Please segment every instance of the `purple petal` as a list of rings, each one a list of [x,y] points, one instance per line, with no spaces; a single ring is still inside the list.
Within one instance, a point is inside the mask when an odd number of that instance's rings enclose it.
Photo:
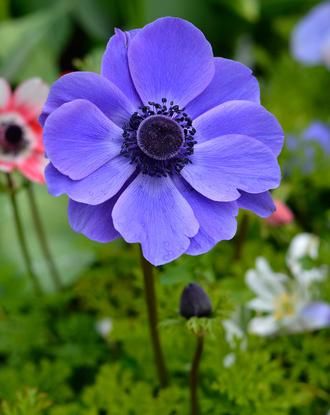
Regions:
[[[260,93],[258,81],[252,74],[252,70],[240,63],[232,60],[221,58],[215,58],[215,73],[211,82],[208,86],[202,93],[186,106],[186,110],[189,115],[193,119],[207,111],[225,102],[233,100],[245,100],[254,102],[258,104],[260,103]]]
[[[57,170],[75,180],[81,179],[87,176],[93,172],[120,153],[122,130],[111,121],[93,104],[85,100],[76,100],[63,105],[50,115],[45,125],[44,132],[44,140],[47,156],[54,165]]]
[[[303,135],[304,140],[310,140],[318,142],[319,144],[326,153],[330,154],[330,129],[329,125],[318,121],[313,121],[309,126],[303,133],[302,137]]]
[[[241,197],[237,201],[239,208],[240,208],[252,211],[261,217],[267,217],[271,215],[276,209],[276,208],[272,199],[270,192],[265,192],[257,194],[252,194],[241,191]]]
[[[58,196],[66,194],[75,201],[91,205],[97,205],[104,202],[114,196],[119,191],[135,170],[135,166],[132,165],[128,159],[118,156],[108,162],[87,177],[81,180],[72,180],[68,177],[62,174],[50,163],[47,167],[45,173],[49,192],[54,196]]]
[[[297,60],[309,65],[318,64],[327,58],[322,55],[326,53],[325,48],[330,39],[330,2],[327,1],[312,9],[312,11],[298,24],[293,32],[291,43],[291,49],[294,56]]]
[[[107,45],[106,50],[103,56],[102,63],[101,73],[121,90],[130,100],[137,107],[141,106],[141,101],[137,93],[130,74],[128,64],[127,49],[128,51],[128,44],[130,40],[130,33],[124,32],[119,29],[115,29],[115,35],[111,37]]]
[[[120,236],[113,226],[112,213],[113,207],[118,198],[119,197],[114,197],[106,202],[96,206],[93,206],[76,202],[72,200],[69,200],[68,214],[69,218],[69,224],[75,232],[81,233],[90,239],[98,242],[105,243],[110,242]]]
[[[236,232],[237,224],[235,217],[237,216],[238,210],[236,202],[214,202],[198,193],[182,179],[179,178],[174,181],[180,192],[192,208],[198,222],[200,226],[199,231],[191,240],[191,243],[186,253],[192,255],[198,255],[207,252],[222,240],[227,240],[232,239]]]
[[[328,327],[330,327],[330,304],[322,302],[315,302],[308,305],[301,311],[301,315],[309,328],[314,329],[318,329]]]
[[[190,206],[177,189],[170,177],[153,177],[140,174],[129,186],[120,197],[114,208],[113,213],[114,226],[126,241],[132,243],[136,242],[141,243],[144,257],[155,266],[167,263],[177,258],[185,252],[190,244],[190,240],[198,231],[198,223]]]
[[[153,101],[161,103],[162,98],[166,98],[178,105],[183,107],[205,89],[212,79],[214,74],[214,61],[211,47],[200,30],[187,21],[177,18],[166,17],[157,20],[143,28],[131,41],[128,51],[128,58],[130,70],[135,86],[143,102]]]
[[[65,75],[56,81],[51,88],[48,98],[44,106],[42,115],[39,120],[43,125],[50,114],[63,104],[78,99],[86,99],[94,104],[106,115],[114,122],[121,127],[128,121],[131,115],[136,109],[134,106],[117,87],[105,78],[97,74],[88,72],[78,72]]]
[[[264,145],[257,140],[250,137],[239,135],[226,135],[195,146],[195,151],[191,158],[191,163],[184,167],[181,174],[193,188],[206,197],[212,200],[222,202],[237,200],[240,196],[239,189],[251,193],[260,193],[274,188],[278,186],[280,182],[280,170],[276,159],[273,153]]]
[[[200,116],[194,120],[194,126],[197,130],[196,139],[199,142],[203,142],[219,136],[230,134],[238,134],[250,136],[258,140],[267,146],[277,155],[280,153],[283,143],[284,135],[281,127],[275,117],[261,106],[249,101],[228,101],[228,102],[218,106]]]

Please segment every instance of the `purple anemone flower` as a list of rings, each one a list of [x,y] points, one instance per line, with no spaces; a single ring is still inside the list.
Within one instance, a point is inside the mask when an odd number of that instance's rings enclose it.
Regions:
[[[297,169],[305,175],[312,173],[312,172],[316,166],[316,149],[314,144],[316,142],[326,157],[330,155],[330,126],[327,124],[320,121],[314,121],[298,136],[289,135],[287,138],[286,145],[290,152],[290,155],[285,166],[283,166],[283,170],[286,174],[290,175],[293,169]]]
[[[304,131],[302,136],[304,140],[309,141],[313,141],[317,142],[325,153],[330,154],[330,126],[327,124],[319,121],[315,121],[310,124],[308,128]]]
[[[263,216],[271,214],[274,207],[269,191],[280,184],[280,171],[277,160],[283,141],[283,132],[275,117],[260,105],[258,84],[248,68],[239,63],[223,58],[214,58],[211,47],[201,31],[185,20],[167,17],[159,19],[139,30],[124,33],[118,29],[108,43],[102,62],[101,75],[86,72],[70,73],[59,79],[52,87],[41,117],[44,128],[44,142],[50,163],[47,168],[46,177],[50,193],[55,196],[65,194],[69,196],[69,222],[73,229],[98,242],[108,242],[120,237],[130,243],[140,243],[146,259],[154,265],[166,264],[184,254],[196,255],[207,252],[219,241],[231,239],[236,231],[236,218],[240,206]]]
[[[299,22],[292,34],[291,45],[292,53],[297,60],[307,65],[325,64],[330,70],[330,1],[326,1],[313,8],[310,13]]]

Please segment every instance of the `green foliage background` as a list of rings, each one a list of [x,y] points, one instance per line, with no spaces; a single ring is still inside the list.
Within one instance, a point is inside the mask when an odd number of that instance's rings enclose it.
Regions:
[[[19,199],[35,267],[47,294],[37,298],[31,293],[14,231],[13,222],[6,194],[0,192],[0,387],[1,415],[58,415],[187,414],[189,402],[187,380],[195,339],[177,313],[180,294],[185,284],[196,280],[208,291],[222,316],[228,316],[233,308],[252,298],[244,283],[245,270],[254,266],[256,256],[265,256],[276,270],[285,271],[284,257],[291,238],[301,230],[314,233],[321,237],[320,263],[327,263],[329,256],[330,198],[328,160],[318,148],[315,170],[307,176],[298,168],[285,178],[275,196],[287,202],[295,213],[295,222],[284,228],[271,228],[260,219],[250,214],[245,244],[240,247],[238,238],[218,245],[211,253],[198,257],[185,257],[158,270],[157,285],[162,323],[161,334],[171,374],[171,387],[161,391],[157,390],[148,334],[137,248],[118,241],[110,245],[98,245],[71,231],[67,223],[65,198],[54,199],[40,186],[36,189],[45,224],[66,288],[61,292],[54,292],[34,234],[24,189],[20,192]],[[98,71],[100,59],[107,40],[116,26],[127,29],[139,27],[159,16],[172,15],[187,18],[202,29],[213,45],[216,55],[240,60],[250,65],[261,82],[262,103],[276,115],[287,133],[298,134],[314,119],[330,122],[330,73],[324,67],[305,67],[293,60],[289,50],[290,34],[296,22],[318,2],[314,0],[170,0],[165,2],[146,0],[0,0],[0,75],[9,79],[13,85],[28,77],[39,76],[51,83],[63,72],[80,69]],[[200,395],[203,415],[325,415],[330,408],[329,395],[330,351],[329,330],[267,339],[249,337],[247,351],[237,350],[237,362],[229,368],[223,367],[223,358],[230,352],[219,323],[214,334],[207,337],[201,372]],[[96,332],[96,321],[110,317],[114,328],[106,339]],[[283,166],[290,164],[290,155],[285,147],[280,161]],[[330,301],[330,287],[328,281],[322,288],[324,301]],[[234,259],[242,247],[240,260]],[[178,324],[164,324],[174,319]]]

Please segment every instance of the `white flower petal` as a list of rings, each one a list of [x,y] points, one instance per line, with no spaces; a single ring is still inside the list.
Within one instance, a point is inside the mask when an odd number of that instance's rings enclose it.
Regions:
[[[290,333],[290,334],[303,332],[305,329],[303,325],[303,321],[297,313],[296,314],[289,316],[287,316],[280,320],[278,324],[283,331],[283,332],[287,334]]]
[[[289,279],[286,275],[273,272],[265,259],[260,257],[256,261],[256,270],[249,270],[246,274],[246,282],[250,289],[256,293],[262,299],[267,302],[273,302],[274,296],[278,296],[285,291],[284,283]]]
[[[309,270],[305,270],[298,266],[293,266],[292,268],[292,272],[299,284],[303,286],[308,287],[312,284],[316,282],[319,282],[324,281],[327,275],[327,271],[328,271],[326,266],[323,266],[318,268],[314,268]]]
[[[235,363],[236,359],[235,352],[234,354],[233,352],[226,355],[223,360],[223,364],[225,368],[227,368],[231,366]]]
[[[222,321],[225,331],[225,335],[227,343],[234,347],[235,343],[235,339],[241,339],[245,336],[242,330],[235,321],[229,319]]]
[[[104,318],[96,322],[96,330],[101,336],[106,338],[112,330],[113,328],[113,323],[111,318]]]
[[[266,336],[271,335],[277,332],[278,330],[278,326],[276,321],[273,316],[268,316],[266,317],[258,317],[254,318],[250,321],[248,329],[250,333],[257,334],[255,335]]]
[[[256,260],[256,268],[260,274],[272,274],[273,272],[267,260],[263,257],[258,257]]]
[[[274,310],[274,302],[272,301],[266,301],[265,299],[261,298],[255,298],[247,303],[248,308],[249,308],[256,311],[261,311],[270,312]]]
[[[18,86],[14,93],[14,102],[16,107],[23,110],[26,114],[27,117],[38,117],[40,113],[48,95],[49,89],[48,85],[44,83],[41,79],[37,78],[33,78],[23,82],[23,83]]]
[[[266,301],[272,301],[273,297],[270,291],[266,288],[265,287],[263,283],[262,276],[258,274],[255,270],[248,270],[245,277],[246,283],[253,292],[258,296]]]
[[[317,236],[307,233],[301,233],[293,238],[289,247],[287,255],[287,262],[289,266],[293,263],[302,258],[308,256],[314,259],[318,257],[319,242],[319,238]]]
[[[303,233],[296,236],[291,242],[286,258],[287,264],[298,283],[306,287],[310,286],[313,282],[319,282],[325,279],[327,272],[327,267],[323,266],[318,268],[305,269],[301,259],[307,256],[315,260],[318,256],[319,242],[320,242],[318,237],[314,235],[306,233]]]
[[[11,89],[8,83],[4,78],[0,78],[0,108],[4,108],[7,104],[10,98],[11,94]]]

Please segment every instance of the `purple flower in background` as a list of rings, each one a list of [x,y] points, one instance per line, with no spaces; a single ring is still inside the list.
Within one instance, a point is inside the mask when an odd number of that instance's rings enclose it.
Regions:
[[[311,329],[318,329],[330,327],[330,304],[322,302],[312,302],[302,310],[301,315],[303,319],[306,326]]]
[[[330,67],[330,2],[326,1],[312,9],[310,13],[300,22],[298,24],[292,34],[291,45],[292,53],[297,60],[307,65],[325,64],[329,69]]]
[[[288,174],[291,174],[293,168],[297,168],[302,172],[309,175],[313,170],[315,166],[315,143],[322,149],[325,155],[330,155],[330,127],[328,124],[317,121],[313,121],[302,133],[300,136],[295,136],[291,135],[287,137],[286,144],[290,152],[290,156],[283,170]]]
[[[259,85],[248,68],[237,62],[221,58],[214,58],[211,47],[201,32],[189,22],[176,18],[160,18],[142,29],[125,33],[118,29],[109,42],[103,58],[101,75],[85,72],[71,73],[60,78],[52,87],[41,118],[44,125],[44,138],[47,155],[50,160],[46,173],[49,190],[55,197],[66,193],[69,197],[69,222],[73,229],[98,242],[109,242],[121,236],[129,243],[141,243],[144,256],[155,266],[170,262],[184,253],[196,255],[206,252],[221,240],[231,239],[236,231],[236,216],[239,207],[250,209],[263,217],[271,214],[274,207],[269,191],[279,185],[281,174],[276,160],[282,146],[283,132],[277,120],[259,104]]]
[[[317,121],[313,121],[309,126],[303,133],[302,136],[304,140],[309,141],[313,141],[317,142],[324,151],[328,154],[330,154],[330,126],[324,123]]]

